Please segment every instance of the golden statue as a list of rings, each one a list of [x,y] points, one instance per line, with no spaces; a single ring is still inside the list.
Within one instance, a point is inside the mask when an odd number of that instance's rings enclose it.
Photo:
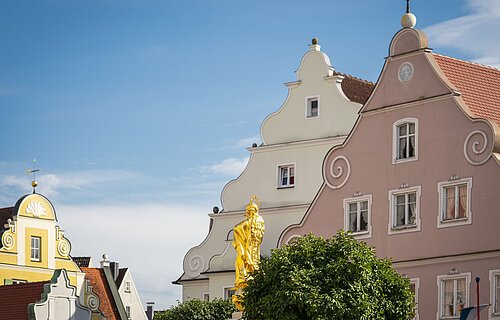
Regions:
[[[246,208],[245,219],[233,228],[233,240],[232,244],[235,249],[237,254],[235,264],[236,277],[235,282],[235,288],[236,292],[231,299],[239,311],[243,311],[242,300],[243,289],[247,286],[247,282],[252,272],[258,269],[260,258],[260,247],[264,233],[265,228],[263,219],[258,213],[259,209],[258,204],[258,198],[253,196]]]

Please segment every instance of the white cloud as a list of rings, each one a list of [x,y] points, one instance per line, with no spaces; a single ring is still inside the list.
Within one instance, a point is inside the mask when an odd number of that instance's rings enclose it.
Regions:
[[[248,162],[249,158],[250,157],[246,157],[241,159],[235,158],[229,158],[225,159],[220,163],[212,165],[210,168],[212,172],[221,174],[229,176],[236,176],[243,172]]]
[[[170,284],[182,274],[182,263],[185,253],[192,247],[201,243],[208,232],[209,219],[206,208],[193,206],[170,204],[124,204],[75,206],[63,204],[54,204],[58,215],[59,225],[65,230],[65,234],[72,244],[71,256],[92,256],[94,266],[99,266],[102,254],[106,253],[112,261],[119,261],[121,267],[129,267],[139,292],[142,302],[155,301],[157,309],[163,309],[176,304],[176,300],[181,299],[181,291],[180,286]]]
[[[39,184],[37,191],[48,197],[60,195],[64,190],[78,190],[108,183],[113,183],[121,181],[134,179],[140,176],[138,173],[120,170],[89,170],[87,171],[79,171],[60,173],[49,173],[37,175],[36,179]],[[0,176],[0,188],[15,188],[27,193],[31,189],[30,185],[31,177],[23,176],[8,175],[6,176]]]
[[[441,46],[456,49],[472,56],[474,61],[480,63],[489,65],[500,68],[500,42],[495,40],[498,36],[498,30],[500,30],[500,0],[467,0],[467,7],[470,12],[468,15],[436,24],[423,30],[428,35],[431,46]]]

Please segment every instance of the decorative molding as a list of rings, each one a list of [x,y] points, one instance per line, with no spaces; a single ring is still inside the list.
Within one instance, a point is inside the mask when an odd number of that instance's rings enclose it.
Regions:
[[[347,157],[341,155],[336,157],[335,157],[331,163],[328,167],[327,173],[325,179],[326,184],[332,189],[339,189],[344,186],[348,179],[350,175],[351,171],[350,163]],[[335,183],[337,181],[340,183]],[[342,161],[344,166],[343,168]]]
[[[8,251],[12,249],[14,249],[13,248],[15,244],[15,239],[13,235],[9,230],[2,235],[2,243],[4,248]]]
[[[188,265],[189,271],[198,274],[204,270],[204,266],[205,264],[203,259],[200,255],[196,255],[191,258]]]
[[[481,130],[475,130],[468,135],[465,140],[464,145],[464,155],[466,159],[470,164],[475,165],[481,165],[488,161],[492,150],[487,151],[488,144],[488,140],[487,136],[485,132]],[[472,158],[478,158],[477,160]]]
[[[48,215],[47,214],[47,212],[43,204],[37,201],[31,201],[29,205],[28,205],[26,209],[26,213],[32,214],[32,215],[37,218]]]

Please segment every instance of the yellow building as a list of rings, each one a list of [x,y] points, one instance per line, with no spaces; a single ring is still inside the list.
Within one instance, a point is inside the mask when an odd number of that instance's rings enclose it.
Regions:
[[[64,236],[64,232],[57,224],[57,219],[55,211],[49,200],[40,194],[33,193],[20,198],[14,207],[0,208],[0,233],[1,237],[0,252],[0,285],[18,283],[42,281],[50,280],[56,269],[66,269],[71,285],[81,288],[84,280],[84,274],[70,257],[71,244]]]

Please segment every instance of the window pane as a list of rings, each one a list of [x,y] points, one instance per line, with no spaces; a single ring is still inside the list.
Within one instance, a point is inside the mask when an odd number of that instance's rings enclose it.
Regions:
[[[357,213],[354,212],[349,214],[349,231],[355,232],[358,231],[357,228]]]
[[[350,214],[352,212],[356,213],[357,211],[357,203],[350,203],[349,206],[349,210]]]
[[[396,217],[395,226],[400,226],[405,225],[405,205],[403,204],[401,205],[397,205],[396,208]]]
[[[408,223],[411,224],[415,224],[416,218],[416,204],[409,204],[408,207]]]
[[[364,202],[360,202],[361,206],[361,210],[363,211],[368,210],[368,201],[362,201]]]
[[[415,147],[415,136],[410,136],[409,139],[410,141],[408,149],[408,157],[414,157],[415,155],[415,151],[414,153]]]
[[[407,135],[407,124],[403,124],[403,125],[398,126],[398,133],[399,137]]]
[[[494,278],[496,288],[496,292],[494,300],[494,311],[495,313],[499,313],[500,311],[500,274],[496,274]]]
[[[368,213],[367,211],[363,211],[360,218],[360,227],[359,231],[365,231],[367,230],[368,220]]]
[[[406,151],[406,138],[399,138],[399,146],[398,159],[402,159],[407,158]]]
[[[407,124],[409,125],[409,132],[410,134],[414,134],[415,132],[415,125],[416,124],[412,123]]]

